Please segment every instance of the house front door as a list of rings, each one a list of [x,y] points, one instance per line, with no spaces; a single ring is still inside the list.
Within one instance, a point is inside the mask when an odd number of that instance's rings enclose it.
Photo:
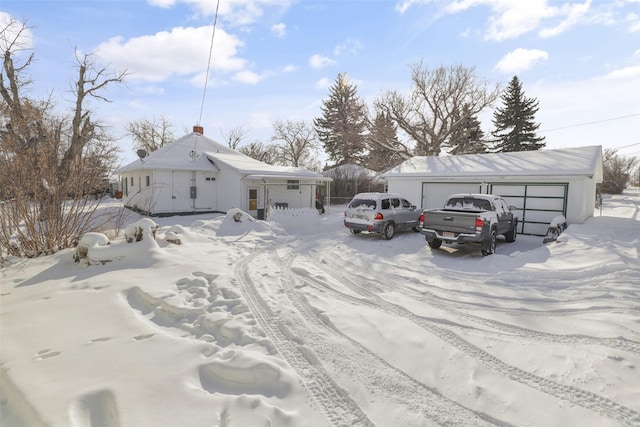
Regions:
[[[258,213],[258,188],[248,188],[248,213],[255,217],[259,219],[264,219],[259,217]]]

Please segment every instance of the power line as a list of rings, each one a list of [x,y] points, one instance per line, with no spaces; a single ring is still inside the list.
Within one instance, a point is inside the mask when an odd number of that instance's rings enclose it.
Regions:
[[[612,121],[624,119],[633,117],[640,116],[640,112],[635,114],[627,115],[595,121],[578,124],[562,127],[545,130],[539,131],[539,133],[549,132],[559,130],[584,126],[595,124]]]
[[[206,73],[203,93],[200,112],[199,118],[197,122],[199,126],[201,124],[206,94],[209,74],[211,61],[212,57],[213,44],[217,22],[218,16],[218,11],[220,3],[220,0],[218,0],[217,3],[214,20],[211,39],[207,68]]]
[[[640,142],[636,143],[635,143],[627,145],[621,147],[617,147],[618,149],[622,149],[634,146],[640,145]]]

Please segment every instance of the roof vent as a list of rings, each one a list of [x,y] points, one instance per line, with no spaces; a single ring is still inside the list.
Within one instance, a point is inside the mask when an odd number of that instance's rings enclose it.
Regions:
[[[193,132],[198,133],[198,134],[203,135],[204,133],[204,128],[202,126],[198,125],[194,125],[193,128]]]

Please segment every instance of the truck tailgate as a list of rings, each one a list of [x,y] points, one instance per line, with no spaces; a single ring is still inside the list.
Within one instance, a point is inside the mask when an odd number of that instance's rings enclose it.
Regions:
[[[432,229],[438,231],[444,231],[456,233],[475,233],[476,229],[476,222],[477,214],[473,212],[465,212],[436,210],[424,211],[424,223],[423,227],[426,229]]]

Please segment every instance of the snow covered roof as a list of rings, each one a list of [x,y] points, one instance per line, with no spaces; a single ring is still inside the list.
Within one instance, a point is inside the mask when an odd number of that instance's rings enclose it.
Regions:
[[[505,176],[595,176],[597,182],[602,182],[602,146],[587,146],[573,148],[487,154],[436,156],[417,156],[412,158],[383,174],[383,178],[394,178],[416,176],[442,177]]]
[[[298,168],[270,165],[252,158],[219,143],[197,132],[193,132],[153,152],[143,159],[136,160],[116,170],[115,174],[123,174],[127,172],[142,170],[154,170],[159,169],[199,171],[219,171],[215,163],[220,162],[243,174],[257,174],[282,177],[287,177],[291,179],[322,178],[321,175],[302,168]]]
[[[322,179],[322,175],[303,168],[292,167],[272,165],[264,163],[250,157],[237,152],[228,153],[216,152],[205,152],[214,165],[218,162],[223,163],[241,173],[250,175],[251,178],[261,178],[268,177],[290,179],[302,179],[306,178],[315,179]]]

